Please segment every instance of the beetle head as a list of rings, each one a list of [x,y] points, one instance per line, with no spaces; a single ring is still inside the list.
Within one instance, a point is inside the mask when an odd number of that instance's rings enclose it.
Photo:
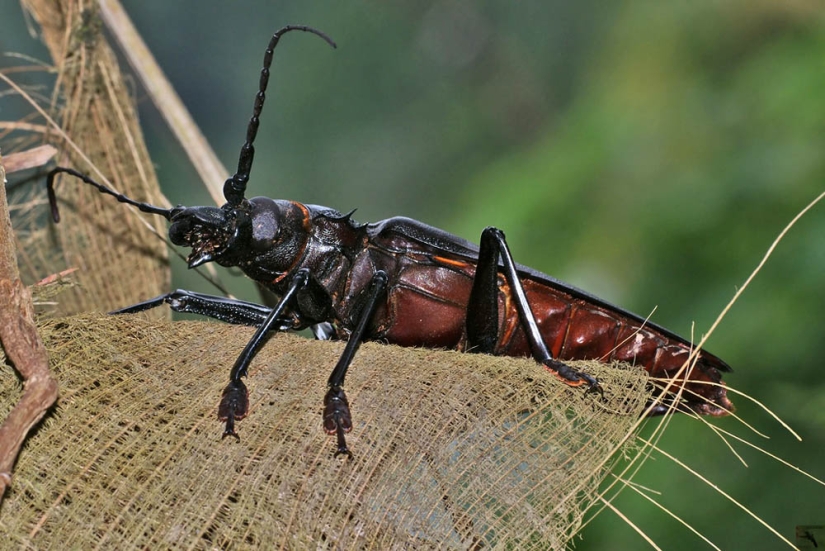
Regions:
[[[170,239],[175,245],[188,247],[192,249],[187,259],[190,269],[211,261],[215,261],[224,266],[238,266],[251,254],[250,248],[254,239],[253,227],[260,225],[259,218],[265,221],[265,226],[272,232],[277,233],[278,220],[277,213],[270,210],[262,213],[255,203],[244,199],[237,204],[226,203],[222,208],[205,206],[195,207],[178,207],[172,210],[170,221],[169,234]]]
[[[177,207],[172,210],[170,221],[169,236],[174,245],[189,247],[193,248],[187,259],[189,267],[193,268],[210,261],[220,259],[231,247],[232,237],[243,227],[243,214],[239,215],[238,208],[227,209],[214,207],[203,206],[199,207]]]
[[[272,275],[289,268],[305,244],[307,237],[304,213],[297,204],[287,201],[279,201],[262,197],[241,200],[238,205],[227,204],[222,207],[177,207],[171,210],[169,236],[174,244],[192,248],[187,260],[190,269],[213,260],[224,266],[239,266],[245,271],[261,269]]]

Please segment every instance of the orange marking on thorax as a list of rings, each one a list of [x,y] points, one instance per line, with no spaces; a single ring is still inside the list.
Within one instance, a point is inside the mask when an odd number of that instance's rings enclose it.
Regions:
[[[287,275],[291,273],[296,266],[302,261],[309,241],[308,237],[304,242],[300,252],[296,255],[295,260],[289,268],[271,282],[273,285],[278,283],[284,279]],[[306,235],[309,236],[312,228],[312,223],[309,209],[304,204],[294,201],[290,201],[291,204],[299,208],[303,214],[303,229]]]

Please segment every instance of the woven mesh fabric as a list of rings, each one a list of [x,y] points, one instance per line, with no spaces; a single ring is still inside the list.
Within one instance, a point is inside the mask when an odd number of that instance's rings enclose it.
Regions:
[[[165,242],[166,224],[162,217],[142,215],[70,176],[60,176],[55,188],[61,217],[59,226],[49,222],[45,178],[9,193],[21,277],[27,285],[67,269],[76,269],[72,277],[78,285],[66,291],[50,311],[64,314],[98,310],[107,311],[160,294],[169,288],[170,276]],[[27,8],[39,24],[43,39],[55,63],[57,72],[53,107],[45,106],[72,142],[68,142],[53,132],[43,138],[61,150],[55,163],[84,172],[100,182],[107,177],[116,189],[134,199],[160,205],[164,204],[138,121],[134,100],[118,66],[116,56],[106,42],[99,19],[89,10],[95,3],[35,1],[27,2]],[[80,157],[74,145],[87,156],[96,170]],[[168,310],[158,309],[152,316],[164,316]]]
[[[0,540],[11,548],[378,549],[561,549],[579,528],[583,514],[649,396],[644,370],[576,363],[601,379],[606,391],[604,400],[567,387],[527,359],[504,358],[365,343],[356,357],[346,384],[355,426],[347,439],[355,459],[333,458],[335,442],[321,430],[321,412],[326,380],[344,343],[318,342],[283,334],[274,335],[253,361],[248,381],[251,414],[237,425],[241,440],[223,439],[215,411],[232,364],[253,330],[215,323],[150,321],[136,316],[85,315],[43,322],[42,332],[61,390],[58,406],[28,441],[17,464],[11,489],[0,511]],[[0,415],[5,415],[21,392],[11,369],[0,370]]]

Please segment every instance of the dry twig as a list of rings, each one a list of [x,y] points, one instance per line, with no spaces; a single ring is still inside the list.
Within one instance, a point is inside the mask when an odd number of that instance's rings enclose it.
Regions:
[[[20,280],[17,264],[11,222],[9,217],[5,192],[5,170],[0,156],[0,229],[0,340],[7,356],[25,382],[24,394],[0,427],[0,502],[11,481],[11,472],[20,449],[29,431],[55,402],[58,394],[57,381],[50,375],[47,355],[34,323],[33,307],[30,293]]]
[[[40,167],[46,164],[57,154],[57,150],[52,146],[47,144],[24,151],[10,154],[4,160],[5,168],[8,174],[32,168]]]

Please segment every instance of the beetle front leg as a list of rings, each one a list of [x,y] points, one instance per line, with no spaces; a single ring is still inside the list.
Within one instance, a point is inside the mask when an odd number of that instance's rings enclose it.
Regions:
[[[343,387],[345,375],[364,336],[367,326],[375,311],[379,298],[385,292],[388,281],[387,273],[379,270],[373,275],[370,288],[364,305],[360,312],[357,326],[351,334],[344,350],[328,381],[328,390],[324,399],[323,425],[325,431],[329,434],[335,434],[337,438],[337,449],[335,456],[346,454],[351,458],[352,454],[346,444],[345,434],[352,429],[352,420],[348,401]]]
[[[493,354],[498,340],[498,271],[502,269],[508,284],[534,359],[568,385],[573,387],[588,385],[588,391],[602,392],[602,388],[596,378],[577,370],[553,358],[546,345],[519,278],[517,269],[502,231],[496,228],[488,227],[482,232],[478,262],[468,305],[466,326],[468,351]]]
[[[218,411],[218,419],[227,423],[222,437],[231,436],[240,439],[234,429],[235,421],[243,419],[248,414],[248,391],[241,379],[246,375],[250,363],[255,354],[265,342],[266,335],[280,320],[286,308],[292,304],[298,291],[308,285],[310,276],[308,269],[301,269],[293,277],[290,285],[275,308],[273,308],[242,351],[231,370],[229,383],[223,392]]]
[[[110,312],[110,314],[127,314],[145,311],[160,306],[166,302],[174,312],[198,314],[232,324],[259,326],[265,321],[272,311],[270,307],[250,302],[178,289],[151,299]],[[285,316],[276,330],[286,330],[291,328],[292,320],[290,316]]]

